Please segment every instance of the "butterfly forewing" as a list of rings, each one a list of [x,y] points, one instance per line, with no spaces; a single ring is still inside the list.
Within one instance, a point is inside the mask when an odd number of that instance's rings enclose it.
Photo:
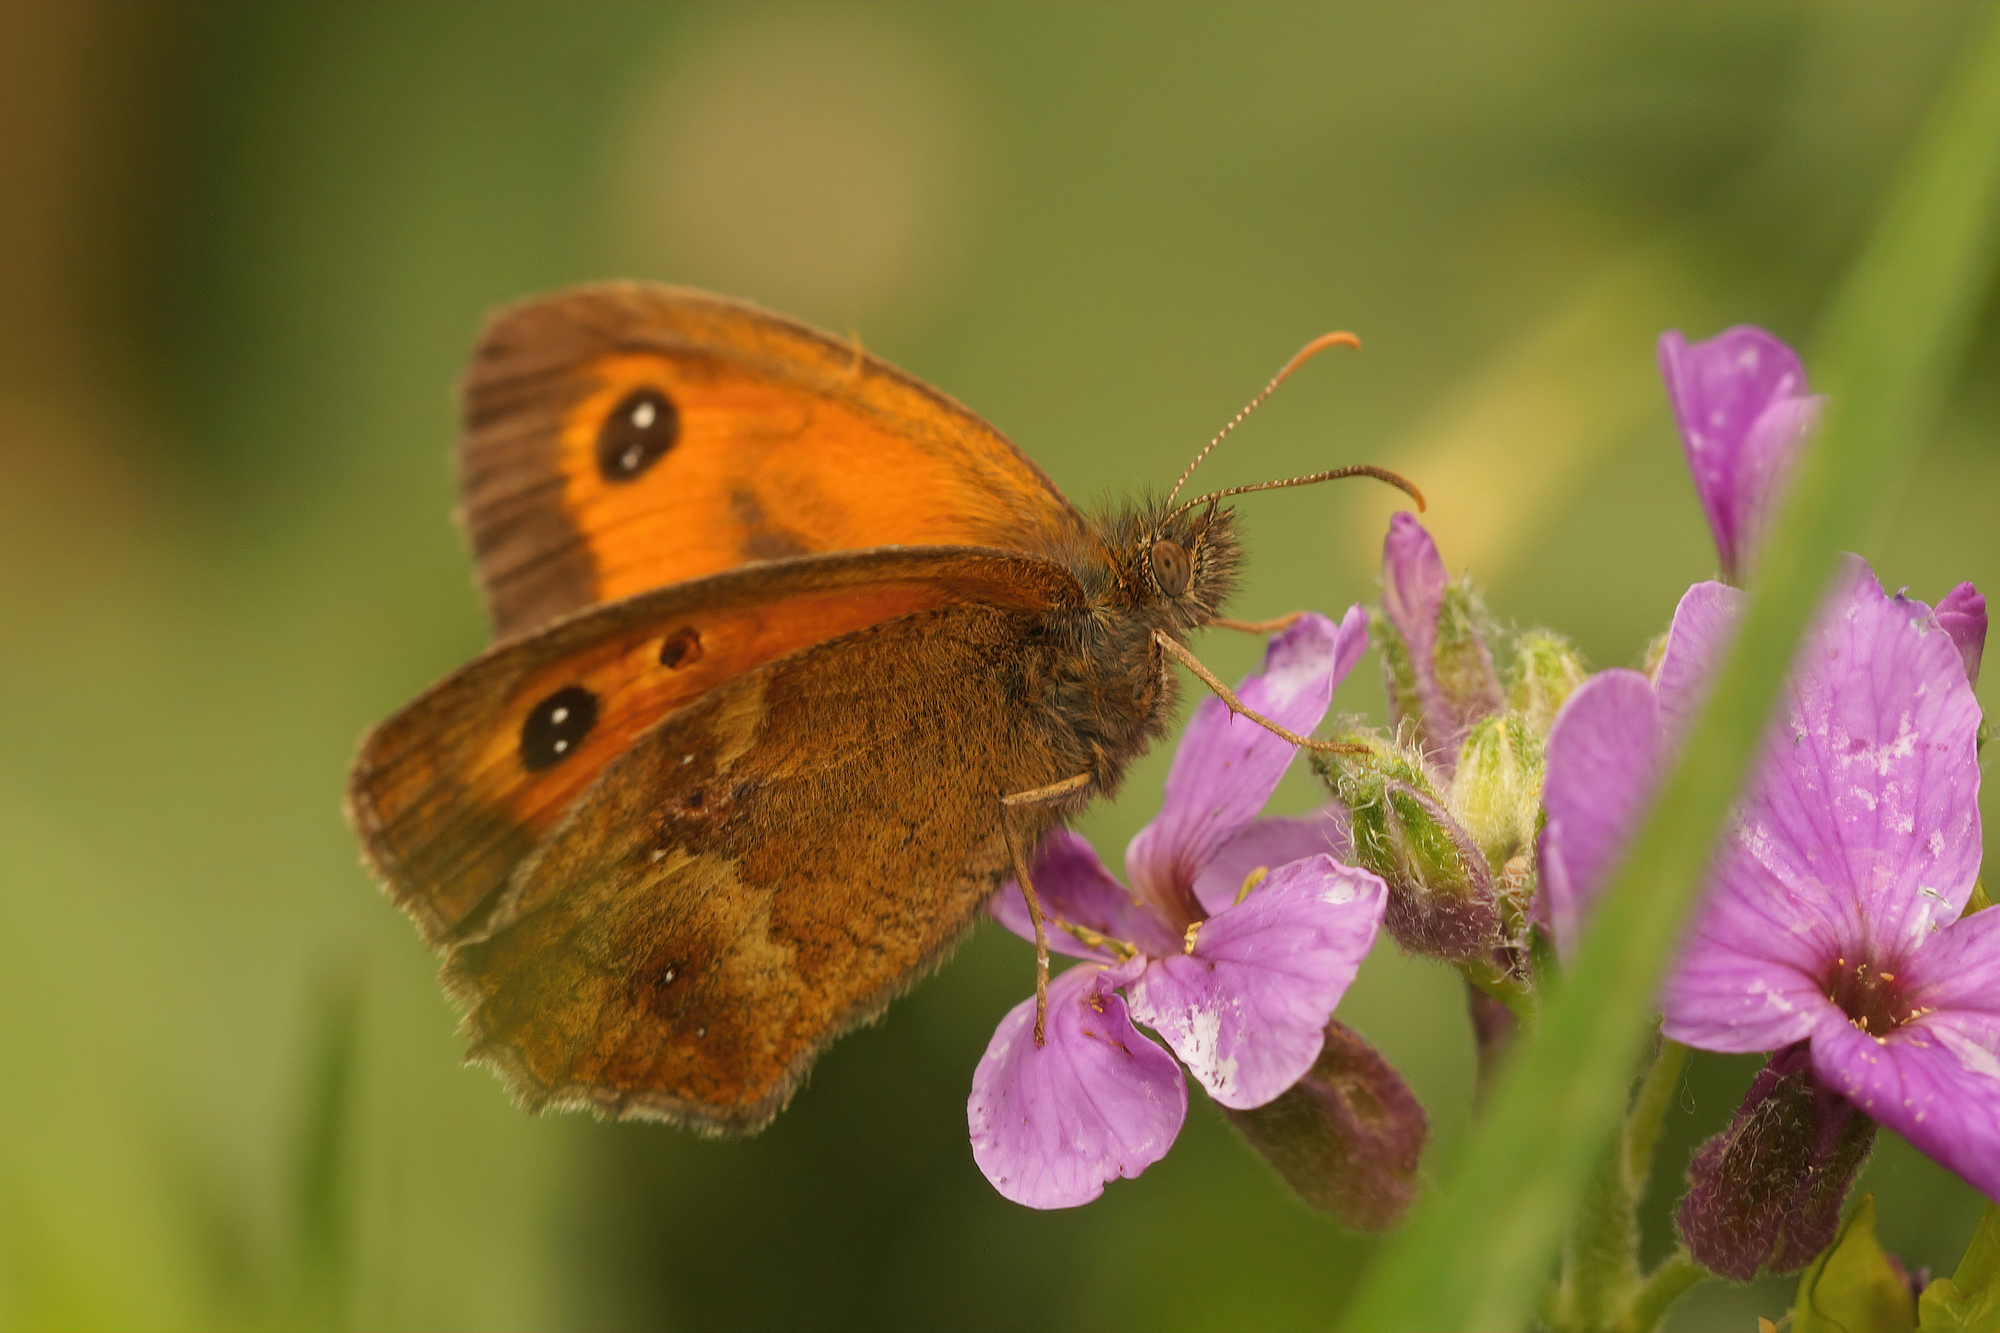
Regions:
[[[995,430],[954,402],[857,348],[755,307],[700,293],[642,284],[614,284],[580,289],[506,308],[490,320],[464,382],[465,431],[460,451],[463,510],[497,637],[516,635],[581,607],[754,561],[886,545],[955,544],[1053,553],[1082,532],[1083,520],[1035,465]]]
[[[580,613],[535,634],[496,646],[379,726],[364,740],[350,785],[350,812],[373,867],[431,944],[442,944],[475,918],[518,865],[614,761],[660,720],[743,674],[799,650],[902,617],[953,606],[984,605],[1044,613],[1081,597],[1071,577],[1057,565],[1026,557],[952,547],[831,554],[696,579]],[[920,690],[901,706],[928,708]]]

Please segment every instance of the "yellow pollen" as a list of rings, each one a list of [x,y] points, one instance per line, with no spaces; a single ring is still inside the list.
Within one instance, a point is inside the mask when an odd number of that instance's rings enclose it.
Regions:
[[[1240,905],[1247,897],[1263,880],[1269,873],[1269,866],[1259,866],[1250,872],[1245,878],[1234,899],[1234,905]]]
[[[1191,955],[1196,945],[1197,935],[1202,922],[1198,921],[1192,923],[1187,927],[1184,937],[1184,955]]]
[[[1894,973],[1884,971],[1877,974],[1881,980],[1893,982],[1896,978]]]

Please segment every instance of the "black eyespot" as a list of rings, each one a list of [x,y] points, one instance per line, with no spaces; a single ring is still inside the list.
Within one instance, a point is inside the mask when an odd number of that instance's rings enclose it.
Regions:
[[[544,699],[531,710],[522,727],[519,748],[521,763],[530,772],[543,770],[568,757],[591,731],[598,718],[598,698],[585,687],[573,685],[557,691]]]
[[[675,445],[679,434],[679,413],[671,400],[660,389],[648,386],[634,390],[623,398],[601,424],[596,449],[599,472],[607,482],[633,481]]]
[[[1190,557],[1184,548],[1172,540],[1162,539],[1155,542],[1151,548],[1150,559],[1153,574],[1163,594],[1169,597],[1179,597],[1188,589],[1192,573]]]
[[[664,639],[660,651],[659,660],[662,665],[670,669],[677,669],[699,660],[703,653],[703,645],[699,633],[691,627],[684,627]]]

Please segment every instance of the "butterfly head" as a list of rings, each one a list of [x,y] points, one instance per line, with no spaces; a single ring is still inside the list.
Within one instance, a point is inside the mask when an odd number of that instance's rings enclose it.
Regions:
[[[1111,516],[1099,523],[1099,539],[1112,567],[1113,581],[1104,590],[1104,600],[1138,616],[1148,626],[1181,635],[1207,624],[1216,617],[1235,586],[1240,549],[1230,509],[1209,504],[1172,513],[1163,505],[1143,504]]]

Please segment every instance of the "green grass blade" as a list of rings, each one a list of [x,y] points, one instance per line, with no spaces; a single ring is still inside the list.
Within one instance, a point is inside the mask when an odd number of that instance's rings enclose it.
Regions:
[[[1790,656],[1840,551],[1862,546],[1894,493],[1894,468],[1919,442],[1961,356],[1993,265],[2000,198],[2000,9],[1978,22],[1954,74],[1914,146],[1876,233],[1833,305],[1808,367],[1833,400],[1773,536],[1736,645],[1660,799],[1603,899],[1575,967],[1517,1056],[1471,1142],[1463,1168],[1386,1248],[1346,1314],[1344,1327],[1363,1331],[1520,1328],[1527,1322],[1596,1156],[1623,1110],[1628,1081],[1648,1032],[1655,990],[1710,849],[1747,767]]]

